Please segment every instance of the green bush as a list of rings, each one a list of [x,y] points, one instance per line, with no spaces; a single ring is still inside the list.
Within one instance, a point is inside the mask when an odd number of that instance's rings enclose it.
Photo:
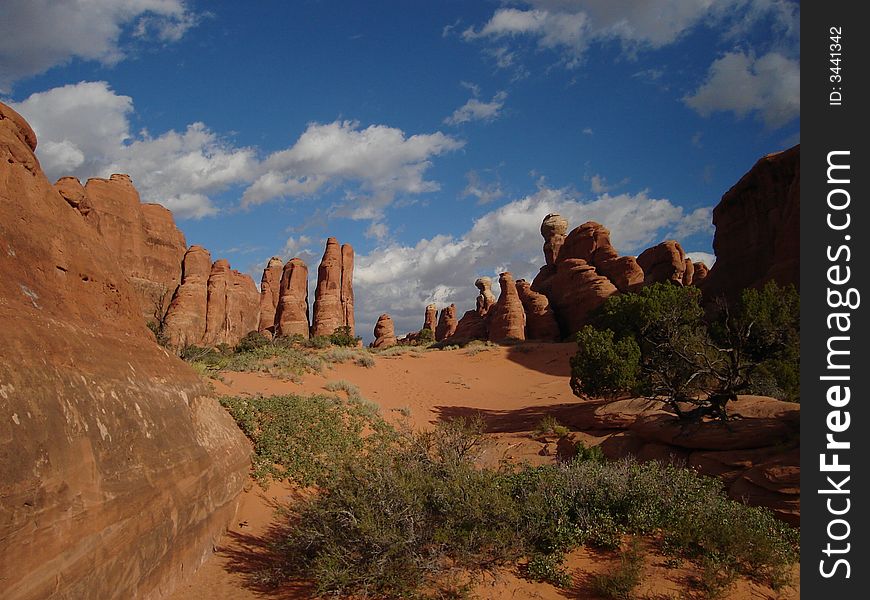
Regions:
[[[257,331],[250,331],[239,342],[234,349],[235,353],[250,352],[269,345],[270,340]]]
[[[350,346],[355,347],[359,345],[361,338],[355,337],[352,333],[352,328],[348,326],[340,326],[328,337],[331,344],[338,346]]]
[[[584,395],[610,397],[638,390],[641,370],[641,350],[634,337],[627,335],[615,341],[613,331],[609,329],[600,330],[588,325],[577,333],[578,352],[571,358],[571,387],[576,396]]]
[[[435,342],[435,335],[433,330],[424,327],[419,331],[416,342],[420,345],[430,344]]]
[[[644,552],[638,540],[633,538],[628,548],[621,553],[619,564],[607,573],[593,576],[592,581],[593,590],[604,598],[615,600],[631,600],[634,596],[634,591],[640,583],[644,564]]]

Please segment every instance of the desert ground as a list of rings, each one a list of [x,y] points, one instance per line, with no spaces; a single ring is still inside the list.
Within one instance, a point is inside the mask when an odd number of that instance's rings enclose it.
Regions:
[[[556,440],[536,437],[533,430],[547,414],[568,425],[579,401],[569,390],[569,359],[577,345],[565,343],[432,350],[377,357],[375,366],[368,368],[350,362],[334,365],[322,374],[306,374],[298,383],[260,373],[222,372],[220,379],[212,381],[216,395],[265,395],[325,393],[326,383],[340,379],[357,385],[364,397],[376,403],[389,421],[407,421],[415,428],[426,428],[453,416],[479,414],[485,421],[490,442],[485,459],[491,465],[506,460],[541,464],[557,460]],[[241,498],[237,515],[210,558],[176,590],[171,599],[250,600],[268,598],[297,599],[314,597],[310,582],[294,582],[278,588],[263,586],[257,576],[272,560],[269,543],[285,524],[275,510],[307,493],[284,482],[271,482],[266,489],[251,480]],[[591,575],[605,571],[619,560],[616,552],[598,551],[583,547],[570,553],[566,562],[574,583],[568,590],[523,579],[517,569],[502,569],[478,578],[474,591],[475,597],[485,599],[533,599],[598,598],[590,588]],[[693,598],[692,571],[686,566],[666,565],[667,558],[656,551],[655,540],[647,540],[644,574],[637,598],[658,599]],[[792,586],[777,592],[743,579],[726,592],[725,599],[788,599],[800,597],[799,573],[795,565]],[[579,431],[572,428],[572,436],[592,446],[604,442],[613,432]]]

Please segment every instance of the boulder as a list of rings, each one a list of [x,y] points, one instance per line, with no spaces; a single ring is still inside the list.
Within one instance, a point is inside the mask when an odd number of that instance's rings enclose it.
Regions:
[[[397,344],[397,339],[395,333],[393,319],[386,313],[379,316],[374,329],[374,333],[375,339],[371,346],[373,348],[388,348]]]
[[[665,403],[643,397],[617,400],[604,403],[594,409],[593,416],[588,426],[591,429],[627,429],[636,422],[638,418],[665,414]]]
[[[481,317],[485,316],[488,312],[495,304],[497,300],[495,296],[491,290],[492,282],[491,278],[487,277],[480,277],[475,281],[475,285],[480,292],[476,301],[476,310]]]
[[[489,340],[493,342],[499,343],[511,340],[524,340],[526,320],[524,308],[517,291],[511,272],[504,272],[499,275],[500,294],[496,304],[492,307],[488,316]]]
[[[530,340],[549,341],[559,341],[561,337],[557,321],[546,296],[532,290],[530,284],[521,278],[516,283],[517,293],[524,309],[526,318],[525,338]]]
[[[454,303],[441,310],[435,332],[435,340],[439,342],[444,340],[454,335],[458,325],[456,317],[456,307]]]
[[[484,340],[488,339],[488,334],[487,319],[481,316],[477,310],[468,310],[459,320],[455,331],[451,337],[457,341]]]
[[[259,312],[260,316],[258,331],[268,337],[272,337],[275,332],[276,321],[275,317],[280,296],[280,288],[283,269],[283,261],[278,257],[272,257],[265,268],[261,279]]]
[[[673,240],[668,240],[647,249],[637,257],[637,263],[642,268],[644,275],[643,285],[647,286],[656,283],[668,282],[682,285],[686,264],[685,253],[679,243]]]
[[[626,256],[620,257],[611,243],[609,230],[597,222],[589,221],[571,231],[561,248],[557,262],[571,258],[575,258],[584,260],[595,268],[598,273],[608,278],[620,292],[634,291],[642,285],[644,280],[644,273],[634,257]]]
[[[745,502],[755,506],[764,506],[784,521],[796,526],[800,525],[800,449],[796,448],[746,470],[729,488],[728,493],[733,499]]]
[[[685,286],[694,285],[694,264],[690,258],[686,258],[685,261],[684,274],[683,272],[682,284]]]
[[[163,598],[204,560],[235,513],[239,494],[248,480],[250,446],[228,414],[211,397],[199,376],[186,364],[156,345],[142,318],[140,301],[114,249],[46,179],[33,152],[37,139],[18,114],[0,103],[0,290],[0,403],[3,407],[0,428],[0,564],[4,599],[110,598]]]
[[[738,419],[725,422],[714,421],[682,422],[672,415],[652,415],[639,417],[630,428],[641,438],[649,442],[656,442],[688,449],[721,450],[736,450],[768,447],[789,442],[795,435],[793,428],[787,423],[768,418],[746,419]]]
[[[692,285],[703,288],[703,282],[705,281],[709,271],[708,267],[702,262],[693,262],[693,268]]]
[[[182,281],[170,304],[164,324],[163,333],[169,346],[179,349],[189,345],[198,345],[203,343],[206,330],[206,317],[208,302],[208,281],[211,268],[211,255],[203,246],[194,245],[189,248],[184,256],[182,264]]]
[[[98,229],[99,229],[99,213],[94,210],[90,200],[84,188],[77,177],[62,177],[55,183],[54,187],[67,202],[71,206],[76,209],[89,224]]]
[[[280,285],[279,301],[276,309],[275,322],[275,336],[286,336],[299,335],[308,340],[309,336],[308,270],[305,263],[299,258],[293,258],[284,265]]]
[[[713,222],[715,229],[713,248],[717,258],[703,285],[705,298],[713,298],[722,295],[735,300],[744,288],[761,286],[772,279],[781,285],[792,284],[799,288],[800,224],[800,145],[788,150],[763,157],[722,198],[713,211]]]

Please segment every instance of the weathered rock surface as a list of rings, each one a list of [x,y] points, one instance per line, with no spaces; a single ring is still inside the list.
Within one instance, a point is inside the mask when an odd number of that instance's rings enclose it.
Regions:
[[[504,272],[499,275],[500,294],[497,302],[491,309],[488,317],[489,341],[499,343],[511,340],[524,340],[526,320],[525,312],[517,291],[516,285],[510,272]]]
[[[669,282],[682,285],[686,264],[685,253],[679,243],[673,240],[668,240],[647,249],[637,257],[637,261],[644,273],[644,285],[651,285],[655,283]]]
[[[541,226],[541,233],[545,240],[543,248],[543,252],[545,257],[546,265],[554,265],[559,254],[562,245],[565,241],[568,225],[567,220],[557,213],[552,213],[545,216]]]
[[[634,291],[642,285],[644,280],[644,273],[634,257],[626,256],[620,257],[610,241],[610,231],[602,225],[593,221],[589,221],[574,229],[566,238],[561,248],[557,261],[575,258],[584,260],[595,268],[598,273],[608,278],[620,292]]]
[[[685,260],[685,264],[683,276],[682,280],[682,284],[685,286],[693,285],[694,279],[694,264],[688,256]]]
[[[379,316],[374,328],[374,332],[375,339],[371,346],[373,348],[387,348],[397,344],[397,339],[395,333],[393,319],[386,313]]]
[[[223,258],[212,264],[207,287],[208,291],[206,321],[205,344],[210,345],[226,344],[234,346],[249,332],[257,330],[259,319],[258,315],[260,295],[252,278],[230,268],[229,262]]]
[[[608,278],[598,274],[595,268],[584,260],[572,258],[559,262],[556,267],[556,273],[550,278],[548,298],[559,323],[563,338],[572,335],[588,322],[590,314],[612,295],[619,291]]]
[[[9,600],[95,598],[150,598],[166,596],[183,575],[194,572],[233,515],[249,469],[249,445],[225,411],[209,397],[199,377],[186,364],[157,347],[143,322],[139,300],[107,241],[47,181],[34,154],[37,139],[21,117],[0,102],[0,348],[0,413],[0,562],[3,596]]]
[[[197,345],[203,343],[206,329],[206,317],[208,305],[208,280],[211,269],[211,256],[207,249],[194,244],[185,254],[182,265],[182,282],[171,302],[165,320],[163,332],[169,345],[174,348],[182,348],[188,345]]]
[[[760,286],[772,279],[781,285],[794,284],[799,290],[800,222],[800,145],[788,150],[763,157],[722,198],[713,212],[713,223],[716,229],[712,245],[717,259],[703,285],[704,297],[712,298],[722,295],[735,299],[743,288]]]
[[[442,341],[453,335],[457,329],[456,308],[455,304],[451,304],[441,310],[435,332],[435,337],[436,341]]]
[[[61,177],[55,184],[55,188],[67,202],[81,214],[89,224],[98,229],[99,227],[99,213],[93,210],[91,201],[80,182],[76,177]]]
[[[770,509],[783,520],[794,525],[800,525],[800,449],[796,448],[786,453],[779,455],[742,473],[730,487],[728,493],[734,499],[746,502],[750,504],[764,506]]]
[[[353,286],[354,250],[350,244],[343,244],[341,247],[342,265],[341,278],[341,302],[343,321],[343,325],[349,327],[349,333],[351,336],[355,335],[354,299]]]
[[[428,329],[434,333],[437,326],[437,308],[435,304],[430,304],[426,306],[424,320],[423,329]]]
[[[479,289],[479,294],[476,300],[476,309],[479,316],[484,317],[497,302],[496,296],[494,294],[491,289],[492,285],[492,280],[488,277],[480,277],[475,282],[475,286]]]
[[[456,329],[451,338],[458,341],[483,340],[488,339],[488,330],[486,318],[481,316],[477,310],[469,310],[459,319]]]
[[[158,322],[163,319],[172,297],[181,280],[181,263],[187,248],[184,236],[176,226],[170,211],[159,204],[143,204],[129,176],[115,173],[108,179],[91,179],[86,182],[84,189],[90,209],[87,216],[89,222],[94,223],[114,257],[118,260],[131,283],[140,305],[142,315],[146,322],[151,321]]]
[[[516,283],[517,293],[524,309],[526,318],[525,338],[530,340],[549,341],[559,341],[561,337],[557,321],[546,296],[532,290],[530,284],[521,278]]]
[[[699,287],[703,287],[702,284],[705,280],[708,274],[709,270],[705,264],[701,262],[693,262],[693,268],[692,285]]]
[[[263,272],[260,289],[259,320],[258,331],[268,337],[274,336],[276,323],[275,317],[280,296],[280,288],[283,269],[283,261],[278,257],[272,257]]]
[[[279,300],[276,310],[275,320],[276,336],[285,336],[300,335],[307,340],[310,332],[309,321],[308,280],[308,269],[305,263],[299,258],[293,258],[284,265],[281,278]]]
[[[327,240],[325,251],[318,269],[318,276],[311,327],[311,336],[327,336],[332,334],[340,327],[347,326],[354,330],[352,278],[354,253],[349,244],[340,247],[336,238],[330,236]]]

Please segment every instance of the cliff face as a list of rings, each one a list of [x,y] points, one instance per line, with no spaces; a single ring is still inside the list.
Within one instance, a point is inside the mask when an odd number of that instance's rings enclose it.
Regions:
[[[25,120],[0,103],[0,349],[0,511],[0,568],[4,599],[155,598],[165,594],[203,559],[232,515],[249,467],[249,444],[191,369],[156,345],[141,316],[140,297],[124,271],[111,242],[47,181],[35,156],[36,139]],[[102,197],[84,188],[97,208]],[[161,271],[143,263],[141,274]],[[142,217],[159,228],[159,218]],[[113,212],[107,220],[124,221]]]
[[[792,284],[799,288],[800,222],[800,147],[796,146],[788,150],[763,157],[723,197],[713,212],[713,223],[716,228],[713,245],[717,260],[701,286],[706,297],[711,298],[722,295],[732,297],[746,287],[757,287],[772,279],[783,285]]]

